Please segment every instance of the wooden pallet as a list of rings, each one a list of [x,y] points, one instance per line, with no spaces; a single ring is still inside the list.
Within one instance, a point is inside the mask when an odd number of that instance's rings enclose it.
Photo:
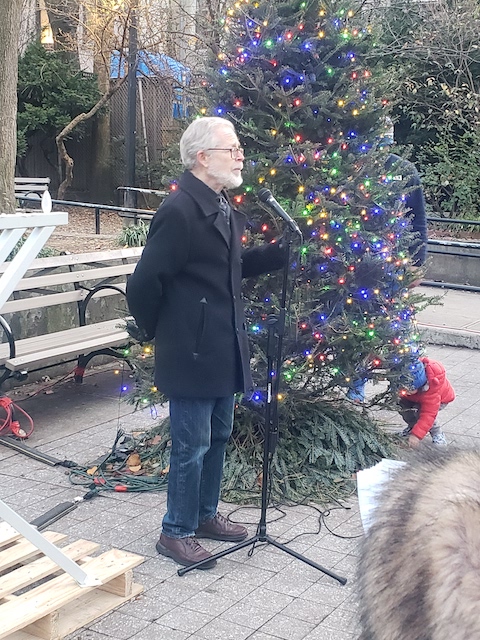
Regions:
[[[78,540],[61,548],[64,553],[79,564],[90,575],[101,580],[102,585],[94,587],[80,587],[73,579],[6,523],[0,523],[0,638],[11,640],[58,640],[75,631],[136,596],[143,591],[143,587],[133,582],[133,568],[144,562],[142,557],[129,552],[113,549],[94,557],[90,555],[98,550],[98,544],[84,540]],[[65,540],[67,536],[53,532],[43,532],[44,536],[59,547]]]

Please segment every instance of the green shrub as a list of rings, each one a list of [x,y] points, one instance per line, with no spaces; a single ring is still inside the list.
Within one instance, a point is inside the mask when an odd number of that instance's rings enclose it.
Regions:
[[[18,110],[17,119],[18,157],[24,155],[28,151],[29,140],[32,135],[42,131],[44,140],[48,140],[54,145],[55,135],[77,115],[90,110],[101,96],[95,76],[81,71],[77,61],[66,52],[48,51],[37,41],[28,46],[23,56],[19,59],[17,92],[18,96]],[[85,131],[85,127],[80,125],[71,133],[71,137],[81,137]]]
[[[459,136],[454,135],[451,131],[443,131],[443,135],[439,137],[438,141],[427,143],[418,155],[418,165],[423,176],[422,180],[427,199],[435,211],[444,212],[448,217],[475,219],[480,217],[480,134],[475,131],[468,131]]]
[[[118,237],[118,242],[120,246],[136,247],[140,247],[145,245],[149,228],[149,224],[142,220],[139,220],[137,224],[125,227],[122,230]]]
[[[60,255],[60,253],[57,249],[48,247],[43,247],[40,251],[37,256],[38,258],[49,257],[53,256]],[[21,248],[25,242],[28,236],[27,234],[24,234],[18,242],[12,251],[7,258],[7,261],[11,261],[15,256]]]

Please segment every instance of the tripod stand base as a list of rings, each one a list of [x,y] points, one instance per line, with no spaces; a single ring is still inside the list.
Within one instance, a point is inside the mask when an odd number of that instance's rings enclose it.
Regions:
[[[288,548],[287,546],[278,542],[266,534],[259,533],[254,536],[236,545],[209,557],[202,561],[180,569],[176,572],[180,577],[192,570],[200,567],[206,562],[223,557],[232,553],[259,542],[269,544],[283,551],[307,564],[312,567],[317,569],[332,578],[336,580],[343,585],[347,584],[347,579],[334,573],[297,552]]]

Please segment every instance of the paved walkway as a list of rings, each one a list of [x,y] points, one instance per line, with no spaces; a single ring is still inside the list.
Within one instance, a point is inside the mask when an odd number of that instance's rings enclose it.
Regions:
[[[319,531],[319,512],[315,509],[304,506],[269,512],[268,533],[285,543],[302,533],[288,546],[349,579],[343,587],[327,576],[271,546],[256,548],[251,558],[245,549],[220,560],[214,570],[196,571],[179,578],[173,561],[156,555],[155,546],[165,506],[165,493],[113,494],[107,493],[81,505],[50,527],[75,539],[82,537],[102,544],[102,549],[114,547],[130,550],[144,555],[145,561],[135,572],[136,581],[144,584],[145,594],[69,637],[78,640],[168,640],[202,639],[227,640],[355,640],[358,636],[355,570],[361,526],[355,498],[342,508],[331,509]],[[109,451],[119,427],[129,431],[142,428],[155,421],[148,412],[132,413],[132,409],[119,399],[121,384],[129,384],[110,369],[90,372],[82,386],[64,382],[43,391],[44,384],[27,386],[11,397],[34,417],[37,428],[27,444],[58,458],[86,463]],[[0,446],[0,497],[29,521],[62,502],[83,494],[83,489],[72,487],[63,467],[50,467]],[[480,350],[459,346],[428,345],[428,354],[443,361],[457,393],[457,399],[442,412],[442,422],[450,442],[463,447],[478,447],[480,435]],[[453,291],[446,295],[446,307],[427,310],[420,315],[421,328],[426,338],[438,336],[433,329],[441,328],[456,341],[480,333],[480,299],[479,295]],[[246,523],[253,536],[259,510],[249,508],[237,510],[232,519]],[[212,550],[221,548],[221,544],[205,540],[205,545]],[[232,505],[223,505],[224,512],[232,511]],[[35,392],[34,396],[22,401],[24,395]]]
[[[459,290],[444,290],[440,288],[428,287],[421,287],[420,292],[428,296],[439,296],[441,304],[430,306],[418,315],[418,318],[424,339],[433,343],[454,346],[459,346],[480,349],[480,294],[466,292]]]

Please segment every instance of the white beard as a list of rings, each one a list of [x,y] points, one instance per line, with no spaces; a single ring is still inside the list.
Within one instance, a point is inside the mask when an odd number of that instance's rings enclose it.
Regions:
[[[216,169],[209,168],[208,172],[211,178],[212,178],[217,182],[222,185],[222,188],[231,189],[239,187],[243,183],[243,178],[241,172],[237,173],[232,171],[225,171],[225,169]]]
[[[225,188],[228,189],[233,189],[238,187],[242,184],[243,180],[241,173],[237,174],[232,173],[229,178],[225,181]]]

